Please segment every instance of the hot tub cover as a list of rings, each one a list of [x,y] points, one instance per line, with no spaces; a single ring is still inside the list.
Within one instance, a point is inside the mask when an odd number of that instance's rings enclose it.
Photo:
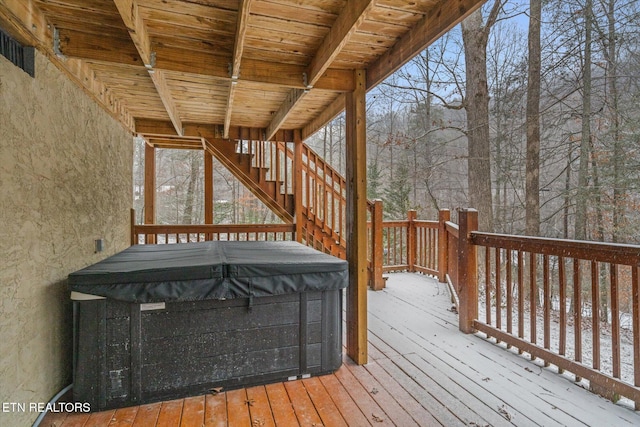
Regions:
[[[348,282],[348,263],[296,242],[225,242],[213,241],[206,242],[165,245],[134,245],[115,255],[69,275],[69,287],[73,291],[124,301],[141,303],[258,297],[309,291],[345,289]]]

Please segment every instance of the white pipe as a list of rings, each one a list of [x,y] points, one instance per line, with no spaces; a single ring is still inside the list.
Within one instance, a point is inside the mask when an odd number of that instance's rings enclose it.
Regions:
[[[72,388],[73,384],[70,384],[64,388],[59,392],[48,402],[47,407],[47,408],[51,406],[57,402],[59,398],[69,391]],[[32,427],[38,427],[47,413],[47,409],[44,410],[46,411],[41,412],[37,419],[35,421]]]

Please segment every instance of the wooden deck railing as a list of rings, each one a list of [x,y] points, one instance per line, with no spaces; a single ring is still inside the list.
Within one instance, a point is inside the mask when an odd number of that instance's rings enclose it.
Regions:
[[[477,231],[477,211],[460,211],[458,263],[465,263],[465,251],[475,259],[458,268],[459,279],[457,288],[461,302],[460,313],[460,329],[466,332],[478,331],[543,361],[545,365],[554,364],[560,372],[565,370],[575,374],[576,380],[587,379],[593,391],[615,401],[622,396],[635,402],[636,410],[640,408],[640,288],[639,282],[640,246],[482,233]]]
[[[448,282],[458,305],[460,330],[466,333],[480,332],[558,368],[573,373],[577,380],[586,379],[592,391],[614,400],[622,396],[631,400],[640,409],[640,246],[503,235],[478,232],[477,210],[461,209],[458,213],[458,224],[451,222],[449,211],[440,211],[439,221],[418,221],[413,210],[403,221],[381,221],[379,243],[370,238],[371,254],[381,251],[382,271],[413,271],[436,275],[441,282]],[[372,237],[376,233],[374,225],[370,227]]]
[[[483,298],[480,304],[485,314],[484,319],[474,323],[475,328],[557,366],[589,380],[593,389],[615,400],[617,395],[627,396],[640,404],[640,391],[628,384],[640,385],[640,358],[638,354],[640,347],[637,330],[629,354],[634,354],[634,359],[625,358],[626,375],[622,376],[621,348],[621,292],[628,296],[624,301],[631,301],[638,291],[638,267],[640,263],[640,252],[638,248],[619,245],[473,233],[471,242],[484,248],[484,277],[479,284]],[[637,296],[634,307],[626,307],[637,329],[638,323]],[[611,362],[610,367],[602,363],[609,357]],[[610,304],[602,304],[601,298],[609,299]],[[603,345],[608,340],[606,353]]]
[[[214,240],[227,241],[268,241],[295,240],[295,224],[252,224],[202,225],[147,225],[133,224],[132,229],[131,244],[155,244],[198,242]]]

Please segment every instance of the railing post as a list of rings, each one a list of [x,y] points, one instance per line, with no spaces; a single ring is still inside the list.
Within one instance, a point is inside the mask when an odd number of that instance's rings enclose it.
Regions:
[[[474,209],[460,209],[459,214],[458,266],[458,294],[460,302],[459,309],[459,329],[465,333],[474,333],[473,323],[478,317],[477,263],[477,252],[476,247],[470,240],[472,232],[478,230],[478,212]]]
[[[213,155],[208,150],[204,150],[204,224],[214,224],[214,192],[213,169]],[[209,241],[213,240],[213,236],[210,232],[205,235],[205,240]]]
[[[382,227],[383,215],[383,201],[378,199],[373,201],[373,209],[371,215],[372,248],[372,266],[370,286],[373,290],[380,290],[384,288],[385,283],[383,279],[383,231]]]
[[[135,231],[135,209],[131,207],[130,212],[130,236],[131,242],[130,242],[132,246],[137,244],[137,235]]]
[[[416,227],[414,222],[417,218],[417,214],[416,210],[409,210],[407,218],[408,218],[407,233],[407,260],[408,268],[409,272],[415,272],[415,264],[417,256],[416,249]]]
[[[446,276],[448,272],[448,240],[446,226],[446,222],[450,221],[450,211],[447,209],[441,209],[439,212],[438,222],[439,220],[438,237],[438,278],[439,282],[444,283],[446,282]]]
[[[145,144],[145,159],[144,204],[144,224],[155,224],[155,212],[156,190],[156,172],[155,151],[155,147],[149,144]],[[145,243],[152,244],[156,243],[154,235],[147,235],[145,238]]]

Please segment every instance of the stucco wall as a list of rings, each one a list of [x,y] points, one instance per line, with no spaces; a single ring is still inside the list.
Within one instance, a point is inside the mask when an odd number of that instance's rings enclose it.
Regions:
[[[0,426],[30,425],[37,417],[34,413],[4,412],[7,403],[47,402],[53,395],[71,382],[71,306],[65,280],[69,273],[100,260],[128,246],[132,180],[132,136],[87,96],[42,55],[37,54],[35,80],[0,56],[0,231],[0,405]],[[105,240],[105,251],[94,254],[94,240],[100,238]]]

